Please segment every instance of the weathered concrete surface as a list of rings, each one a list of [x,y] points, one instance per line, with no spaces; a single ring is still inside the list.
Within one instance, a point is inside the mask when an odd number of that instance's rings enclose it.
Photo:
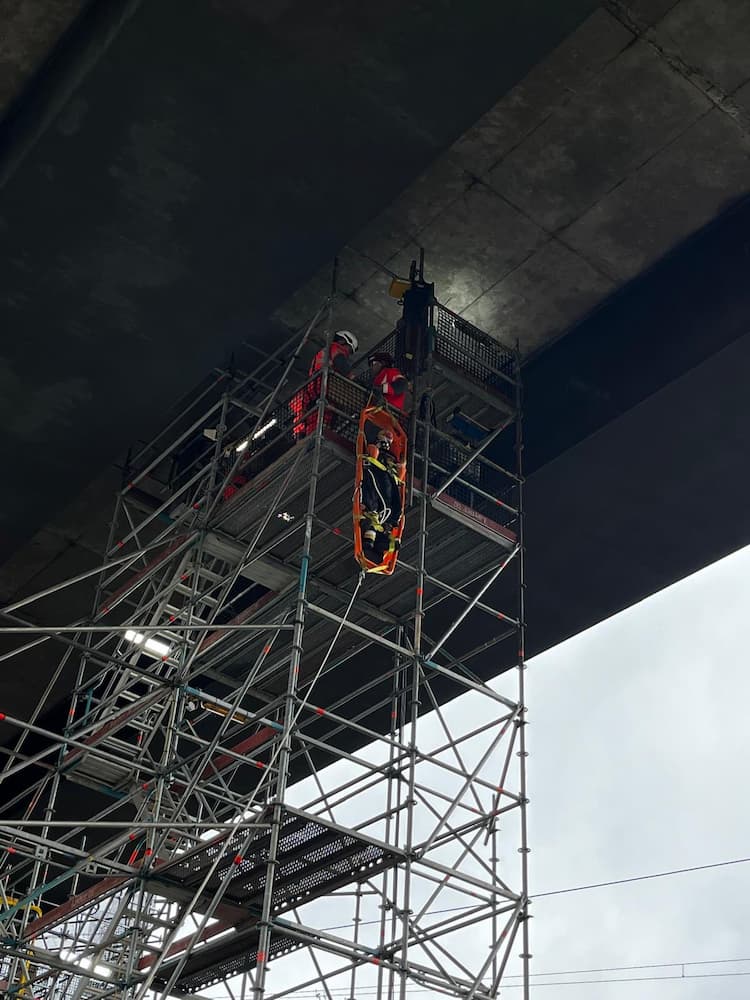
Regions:
[[[482,294],[473,304],[470,311],[470,319],[482,329],[501,329],[504,337],[513,343],[522,342],[530,351],[544,334],[556,330],[563,330],[603,299],[614,287],[614,281],[557,238],[551,237],[539,249]]]
[[[615,290],[750,190],[750,7],[742,0],[644,0],[631,4],[609,0],[463,135],[439,161],[404,192],[397,204],[350,243],[388,269],[403,270],[417,245],[423,245],[442,300],[486,330],[519,342],[528,354],[543,348]],[[346,315],[369,335],[375,315],[391,323],[398,309],[383,296],[389,279],[374,270],[358,284],[350,279],[343,290],[352,297]],[[276,314],[279,319],[293,326],[312,310],[324,287],[320,276],[298,291]],[[392,239],[384,243],[373,236],[390,225]]]
[[[0,119],[4,115],[9,106],[22,92],[30,77],[37,71],[60,37],[84,6],[84,0],[0,0]]]
[[[707,223],[726,207],[734,195],[744,192],[750,181],[750,136],[738,132],[733,122],[717,108],[712,108],[653,159],[624,181],[606,198],[601,200],[567,229],[564,238],[570,247],[595,260],[599,268],[619,283],[633,277],[673,246],[675,237],[684,228],[687,205],[691,224],[698,226]],[[660,192],[659,210],[655,211],[654,194]]]
[[[745,371],[740,348],[726,374],[708,362],[747,330],[745,208],[685,245],[644,280],[622,287],[747,192],[750,62],[742,69],[750,38],[745,2],[696,0],[609,0],[492,107],[490,100],[459,128],[462,98],[475,107],[490,90],[486,65],[477,76],[457,71],[456,58],[476,58],[444,24],[423,62],[411,64],[407,29],[382,38],[362,11],[339,18],[333,33],[295,5],[217,4],[216,22],[203,20],[199,3],[186,19],[186,40],[201,70],[187,88],[181,74],[186,50],[160,52],[168,4],[132,26],[91,88],[77,93],[27,164],[21,204],[47,207],[12,248],[6,305],[20,344],[12,348],[4,371],[8,422],[20,445],[19,478],[37,487],[42,452],[45,482],[54,482],[57,498],[20,493],[28,524],[39,523],[164,411],[179,389],[221,360],[226,346],[244,337],[268,344],[312,315],[330,286],[330,265],[318,266],[339,248],[339,324],[358,330],[365,345],[386,333],[398,312],[380,266],[403,273],[422,244],[442,300],[497,336],[520,341],[529,361],[528,455],[532,472],[555,463],[558,491],[569,481],[593,532],[587,569],[602,586],[580,593],[575,631],[748,540],[731,496],[742,491],[735,440],[711,459],[729,519],[682,547],[705,503],[694,469],[671,459],[658,470],[658,449],[642,467],[637,448],[628,460],[628,505],[613,511],[624,473],[607,426],[645,403],[695,368],[694,385],[721,400],[723,378]],[[95,482],[75,510],[47,525],[0,579],[3,590],[33,589],[92,564],[107,516],[104,500],[115,476]],[[265,107],[273,65],[293,56],[304,65],[282,75],[282,95],[303,131],[294,134]],[[680,422],[663,403],[633,417],[629,434],[649,435],[648,420],[665,421],[663,448],[684,459]],[[159,96],[116,91],[140,46],[145,24],[155,37],[141,68]],[[543,644],[567,634],[559,610],[540,604],[535,627]],[[663,550],[618,555],[618,546],[653,529]],[[667,511],[638,481],[646,475],[659,495],[691,498]],[[199,59],[197,35],[225,64],[217,75]],[[616,567],[604,580],[589,565],[599,551]],[[23,212],[5,212],[5,232],[19,235]],[[597,468],[559,465],[573,448]],[[252,190],[257,178],[279,176],[280,188]],[[440,51],[451,55],[451,73],[434,73]],[[40,361],[28,384],[21,369],[31,356]],[[234,123],[231,135],[210,117],[220,112]],[[68,595],[55,618],[74,617]],[[696,421],[694,451],[704,446],[699,416]],[[429,76],[431,87],[427,109],[419,86]],[[588,453],[582,444],[595,436],[601,451]],[[81,173],[81,149],[95,157]],[[99,86],[115,101],[97,104]],[[52,242],[47,257],[38,256],[42,241]],[[562,548],[548,559],[569,559]]]
[[[750,521],[745,514],[750,472],[745,458],[750,412],[746,402],[750,371],[750,284],[747,280],[747,234],[750,230],[749,200],[691,239],[548,347],[527,361],[525,375],[525,462],[528,479],[529,557],[529,650],[535,653],[606,617],[742,545],[750,543]],[[27,579],[22,591],[31,593],[96,563],[94,553],[78,544]],[[38,622],[64,622],[89,611],[90,597],[84,586],[26,610]],[[32,711],[38,690],[20,685],[8,671],[0,673],[0,703],[22,717]],[[80,528],[86,507],[105,512],[88,533],[106,529],[108,483],[101,483],[81,510],[68,513],[66,538]],[[50,644],[34,653],[33,672],[40,686],[53,672],[61,652]],[[494,660],[476,669],[497,670]]]
[[[297,2],[263,14],[239,0],[160,0],[139,6],[5,185],[0,213],[4,258],[0,276],[0,319],[5,335],[0,356],[0,447],[15,476],[0,485],[0,551],[6,553],[48,520],[132,440],[156,425],[167,408],[245,336],[267,345],[277,334],[267,315],[385,205],[590,11],[592,0],[559,5],[551,0],[535,0],[514,11],[485,0],[444,0],[437,19],[433,2],[388,0],[373,7],[328,0]],[[50,490],[32,489],[42,448]]]
[[[397,104],[409,72],[390,66],[381,51],[357,48],[343,28],[339,48],[358,52],[349,87],[361,68],[377,79],[372,134],[360,130],[351,108],[298,143],[277,128],[272,149],[257,148],[269,115],[241,86],[265,87],[269,61],[247,75],[236,65],[254,56],[209,32],[201,40],[232,68],[230,85],[197,60],[201,77],[187,95],[195,121],[179,109],[178,54],[152,53],[143,78],[158,82],[159,101],[148,103],[146,89],[124,100],[114,85],[133,63],[135,47],[114,50],[119,63],[102,72],[117,100],[105,106],[81,90],[58,120],[54,138],[27,162],[26,217],[33,218],[34,238],[14,244],[7,316],[22,318],[4,375],[12,396],[5,416],[28,453],[13,484],[36,524],[93,478],[88,495],[49,523],[5,570],[0,586],[28,593],[95,564],[118,473],[96,477],[98,469],[167,409],[168,402],[242,337],[269,344],[312,314],[329,287],[329,266],[316,270],[339,247],[340,321],[370,342],[387,331],[396,313],[378,264],[403,272],[421,243],[448,302],[494,334],[519,339],[526,353],[526,439],[530,653],[538,652],[750,541],[747,467],[750,285],[747,280],[746,125],[750,88],[742,76],[737,37],[746,29],[737,4],[658,0],[609,1],[553,54],[478,120],[447,152],[434,133],[443,110],[440,95],[422,118],[420,98],[405,108]],[[0,672],[0,705],[27,718],[57,661],[50,644],[36,653],[23,685],[8,671]],[[238,3],[231,8],[232,26],[279,27],[296,7]],[[87,610],[87,586],[33,608],[45,621],[68,620]],[[65,788],[56,815],[80,817],[91,807],[91,794]],[[280,174],[286,184],[254,202],[245,188],[255,178]],[[476,644],[480,623],[472,620],[450,640],[455,653]],[[225,136],[209,116],[226,105],[241,137]],[[284,274],[249,271],[264,251]],[[316,185],[325,159],[316,141],[333,151],[332,175]],[[81,143],[93,130],[92,161],[81,174]],[[691,239],[695,230],[733,200],[738,206]],[[703,64],[694,42],[708,23],[710,42]],[[196,123],[212,148],[193,159]],[[313,24],[308,37],[319,51],[333,52]],[[9,213],[4,233],[18,234],[23,213]],[[452,70],[430,78],[453,86],[465,77]],[[352,167],[369,159],[378,169],[353,179]],[[52,240],[46,274],[37,246]],[[490,676],[499,665],[486,659],[474,667]],[[284,78],[289,98],[303,74]],[[28,357],[39,358],[40,371],[27,376]],[[456,123],[455,93],[444,111]],[[57,491],[33,507],[37,490]],[[61,726],[63,709],[43,720]],[[37,301],[40,274],[46,310]],[[228,2],[213,7],[229,18]],[[261,246],[264,227],[275,237]]]
[[[568,104],[539,127],[526,141],[506,156],[487,176],[488,184],[531,217],[548,232],[561,232],[613,188],[624,177],[628,177],[709,108],[709,101],[682,78],[672,72],[644,42],[629,46]]]
[[[730,95],[750,78],[750,57],[747,44],[750,33],[750,6],[745,3],[736,3],[726,0],[711,3],[706,0],[682,0],[670,9],[660,22],[656,35],[656,40],[678,51],[687,64],[698,69],[724,92]]]
[[[356,328],[366,345],[386,333],[399,308],[385,294],[388,279],[377,265],[403,272],[423,244],[442,299],[482,327],[521,344],[528,354],[540,350],[614,291],[743,193],[750,178],[747,135],[741,121],[727,111],[718,82],[709,87],[708,76],[715,71],[724,85],[734,85],[743,74],[742,52],[750,50],[746,5],[730,0],[715,4],[684,0],[646,0],[628,5],[614,0],[599,8],[459,138],[339,252],[340,324]],[[60,255],[66,284],[72,289],[86,280],[93,300],[72,323],[73,335],[99,355],[96,319],[105,331],[116,316],[136,358],[148,345],[132,305],[132,282],[144,287],[154,310],[167,269],[178,267],[186,252],[170,245],[171,219],[193,197],[191,176],[176,167],[176,155],[188,140],[151,122],[131,127],[124,154],[117,154],[110,171],[128,190],[123,207],[147,232],[142,248],[118,238],[108,250],[97,234]],[[46,431],[38,426],[42,413],[53,413],[66,438],[66,408],[86,406],[87,385],[79,371],[55,387],[36,385],[31,396],[14,368],[4,369],[7,418],[22,441]],[[79,539],[84,500],[62,526],[51,520],[25,553],[6,565],[0,580],[6,594]],[[308,319],[330,287],[329,264],[275,310],[276,329],[256,315],[254,321],[230,321],[230,333],[273,338]],[[91,111],[85,93],[73,97],[55,126],[64,143],[80,139]],[[244,5],[244,17],[288,28],[294,4]],[[223,349],[202,331],[217,326],[210,314],[188,349],[213,364]],[[79,455],[93,470],[114,453],[114,436],[95,459],[87,432]],[[393,83],[403,80],[403,70],[386,72],[382,42],[363,59]],[[124,420],[136,435],[145,424],[124,405],[121,417],[108,425],[114,435]],[[750,111],[750,79],[731,96],[737,107]],[[55,473],[72,499],[78,486],[68,477],[73,464],[67,454],[65,470]],[[149,412],[159,411],[158,387],[146,399]],[[694,46],[703,33],[706,37],[705,60]],[[157,314],[170,326],[167,298]],[[306,250],[293,241],[300,270]],[[42,177],[52,176],[57,168],[52,162],[42,167]],[[124,375],[109,371],[106,384],[108,394],[113,380]],[[17,317],[25,303],[11,295]],[[32,453],[27,475],[35,476],[36,460]],[[176,82],[166,105],[179,99]],[[131,291],[120,280],[127,272]]]

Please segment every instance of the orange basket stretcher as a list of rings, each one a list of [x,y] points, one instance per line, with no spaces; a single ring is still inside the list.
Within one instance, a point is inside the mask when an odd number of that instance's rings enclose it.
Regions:
[[[361,411],[356,446],[356,466],[353,502],[353,530],[355,559],[365,572],[391,575],[395,568],[404,527],[405,513],[407,436],[399,421],[381,406],[368,406]],[[375,442],[380,429],[389,429],[394,437],[390,449],[397,463],[396,469],[401,503],[401,515],[391,532],[389,544],[380,563],[372,562],[363,551],[363,533],[365,525],[372,525],[378,532],[383,530],[364,508],[362,497],[362,485],[363,475],[368,463],[376,463],[378,450]]]

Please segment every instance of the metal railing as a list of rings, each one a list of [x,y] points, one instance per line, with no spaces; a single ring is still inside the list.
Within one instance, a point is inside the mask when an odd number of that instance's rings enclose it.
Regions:
[[[250,480],[264,470],[299,442],[313,434],[318,420],[318,402],[322,380],[321,372],[314,372],[300,388],[268,410],[261,425],[251,431],[242,391],[230,393],[225,441],[229,443],[221,460],[221,471],[228,472],[239,457],[238,482]],[[452,436],[434,428],[430,449],[431,476],[428,488],[508,528],[514,520],[513,485],[501,469],[484,455],[466,464],[471,451]],[[433,309],[432,346],[434,360],[444,368],[453,369],[514,406],[519,367],[516,353],[440,304]],[[349,379],[331,370],[328,380],[324,427],[325,436],[354,448],[361,409],[374,401],[365,357],[356,365]],[[171,492],[176,492],[210,462],[214,442],[203,437],[200,427],[183,446],[182,454],[173,459],[168,484]],[[412,375],[413,366],[408,353],[405,332],[397,328],[372,349],[391,353],[400,369]],[[393,411],[408,432],[409,415]],[[207,421],[207,426],[217,421],[216,402]],[[421,431],[417,436],[417,452],[420,448]],[[465,466],[456,477],[456,469]]]
[[[483,332],[464,319],[438,303],[434,310],[434,337],[433,350],[435,358],[447,364],[481,384],[514,401],[515,391],[518,381],[518,368],[516,352]]]

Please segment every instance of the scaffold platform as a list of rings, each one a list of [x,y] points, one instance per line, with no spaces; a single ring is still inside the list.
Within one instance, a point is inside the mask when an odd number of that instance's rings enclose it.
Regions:
[[[15,856],[0,888],[19,903],[0,909],[0,925],[13,945],[0,963],[5,979],[44,990],[49,1000],[94,1000],[115,990],[129,1000],[194,994],[240,977],[258,1000],[265,996],[269,964],[298,951],[311,970],[303,985],[345,974],[353,989],[364,965],[377,969],[378,997],[392,996],[396,977],[459,997],[495,997],[517,935],[523,940],[522,974],[528,974],[526,832],[521,395],[519,354],[435,302],[431,290],[415,273],[404,299],[404,323],[379,345],[410,378],[411,407],[393,412],[409,440],[405,530],[393,576],[364,574],[354,559],[352,503],[359,413],[374,400],[372,385],[361,365],[348,378],[322,364],[301,388],[290,379],[318,327],[317,319],[252,377],[238,373],[205,389],[159,437],[132,457],[116,508],[90,620],[70,626],[67,654],[80,660],[65,729],[57,738],[38,726],[7,719],[22,730],[13,772],[35,776],[20,790],[6,783],[8,807],[26,818],[0,828],[0,845]],[[351,935],[331,934],[315,923],[315,907],[346,896],[356,901]],[[91,792],[93,819],[55,823],[55,798],[73,785]],[[487,713],[454,732],[441,706],[467,691],[482,699]],[[487,958],[472,971],[451,943],[474,924],[487,933]],[[501,695],[487,682],[494,669],[478,663],[483,653],[518,671],[517,695]],[[505,881],[499,819],[515,828],[512,857],[521,857],[520,889]],[[441,723],[429,746],[418,739],[424,713],[432,711]],[[50,743],[36,755],[21,755],[29,733]],[[329,788],[322,779],[330,763],[348,768]],[[305,778],[313,783],[302,805],[289,794]],[[432,915],[440,894],[462,904]],[[324,971],[319,956],[341,960],[343,972]]]
[[[177,979],[177,987],[190,993],[227,978],[230,974],[254,968],[257,962],[259,928],[258,924],[268,868],[271,831],[266,828],[244,848],[242,857],[237,856],[243,837],[238,833],[197,848],[160,869],[151,884],[156,893],[163,892],[169,899],[169,885],[176,885],[180,895],[200,888],[205,897],[204,906],[212,898],[229,869],[231,875],[223,895],[223,902],[244,910],[245,918],[235,920],[230,935],[213,944],[207,936],[203,947],[191,951]],[[289,911],[303,903],[372,877],[403,860],[403,854],[386,845],[286,806],[283,817],[271,906],[272,919]],[[160,967],[159,980],[167,983],[180,958],[184,943],[176,942],[173,954]],[[282,954],[301,946],[303,942],[280,934],[275,953]],[[149,968],[150,959],[141,961],[141,968]],[[226,931],[226,921],[219,921],[217,926]]]

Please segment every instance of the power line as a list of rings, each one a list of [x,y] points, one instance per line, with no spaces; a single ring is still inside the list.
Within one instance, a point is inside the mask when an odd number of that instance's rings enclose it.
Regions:
[[[531,899],[551,896],[628,883],[660,878],[687,873],[735,865],[750,862],[750,858],[742,858],[732,860],[644,875],[585,885],[534,894]]]
[[[615,972],[630,972],[674,968],[678,967],[683,971],[678,975],[631,976],[595,979],[534,982],[533,986],[597,985],[630,982],[650,982],[741,977],[750,976],[750,971],[744,972],[685,973],[684,969],[699,966],[750,962],[750,958],[728,959],[648,964],[590,969],[580,969],[530,973],[533,978],[550,976],[593,975]],[[547,897],[636,882],[737,865],[750,862],[749,857],[684,868],[565,888],[535,894],[531,899]],[[429,911],[435,915],[472,909],[471,905]],[[349,988],[328,988],[331,996],[349,997]],[[360,987],[357,992],[361,997],[378,995],[375,987]],[[289,1000],[319,996],[319,991],[310,991],[290,995]],[[407,989],[407,996],[434,992],[426,988]],[[359,927],[378,924],[380,920],[360,921]],[[347,929],[351,924],[342,924],[324,929],[329,930]],[[523,984],[515,984],[505,981],[505,989],[521,988]],[[508,975],[507,979],[520,978]]]
[[[530,900],[547,897],[648,880],[742,864],[750,862],[750,857],[720,862],[619,879],[598,883],[576,886],[532,894]],[[463,911],[474,908],[476,904],[445,908],[429,911],[433,915]],[[322,928],[327,931],[346,929],[352,926],[351,922]],[[380,923],[379,919],[369,921],[360,921],[359,927]]]
[[[633,982],[688,981],[703,979],[749,977],[750,971],[738,972],[695,973],[688,975],[639,976],[576,980],[566,980],[543,982],[535,982],[531,984],[534,988],[551,986],[596,985]],[[310,997],[317,997],[321,995],[320,991],[307,991],[309,992],[289,994],[287,1000],[306,1000]],[[378,996],[378,989],[374,986],[357,988],[357,997]],[[333,996],[350,997],[352,992],[347,988],[329,988],[328,992]],[[407,989],[406,996],[436,992],[429,987]],[[523,983],[516,984],[505,982],[502,989],[523,989]],[[587,970],[581,970],[570,974],[585,974]],[[717,963],[684,963],[684,965],[697,964],[719,964]],[[637,970],[640,966],[621,968]],[[564,975],[567,973],[561,972],[555,975]],[[683,963],[674,963],[672,967]],[[591,970],[593,972],[606,970]],[[732,960],[720,960],[731,962]]]
[[[553,976],[608,973],[641,970],[662,969],[678,967],[685,968],[697,966],[750,963],[750,958],[733,958],[731,959],[707,960],[700,961],[653,963],[591,969],[580,969],[530,973],[535,976]],[[522,978],[512,975],[508,978]]]
[[[749,963],[750,958],[642,964],[588,969],[561,970],[543,973],[531,973],[532,977],[545,976],[599,975],[604,973],[645,971],[649,970],[681,968],[683,974],[667,975],[633,976],[578,980],[570,980],[531,984],[535,986],[604,984],[622,982],[649,982],[750,976],[750,971],[698,973],[684,974],[684,969],[698,966]],[[330,995],[346,997],[350,996],[350,987],[329,987]],[[377,987],[373,985],[357,988],[357,996],[377,995]],[[319,991],[309,990],[289,995],[293,998],[318,997]],[[407,990],[408,995],[413,995],[433,992],[429,987],[414,987]],[[523,984],[513,984],[506,981],[503,988],[520,988]],[[509,979],[522,977],[510,975]]]
[[[727,973],[712,973],[684,975],[609,978],[603,979],[555,981],[532,984],[534,988],[550,986],[591,985],[632,982],[653,982],[682,980],[687,982],[693,980],[750,976],[750,972],[729,972]],[[505,983],[504,989],[523,989],[523,984]]]
[[[558,970],[547,972],[539,972],[531,973],[532,976],[557,976],[590,975],[619,972],[629,972],[679,968],[683,969],[708,965],[737,964],[750,963],[750,958],[738,958],[680,962],[644,963],[624,966],[604,967],[589,969]],[[595,982],[630,981],[658,981],[662,979],[687,978],[710,978],[714,977],[750,975],[750,970],[724,973],[694,973],[690,975],[670,976],[635,977],[624,978],[620,980],[596,980]],[[349,995],[349,987],[328,987],[331,994]],[[318,991],[310,989],[296,993],[297,997],[317,996]],[[373,984],[358,990],[358,994],[365,994],[378,991]],[[414,993],[431,992],[427,987],[412,987],[409,992]],[[507,978],[522,978],[520,974],[507,976]],[[509,985],[506,981],[505,988]]]

